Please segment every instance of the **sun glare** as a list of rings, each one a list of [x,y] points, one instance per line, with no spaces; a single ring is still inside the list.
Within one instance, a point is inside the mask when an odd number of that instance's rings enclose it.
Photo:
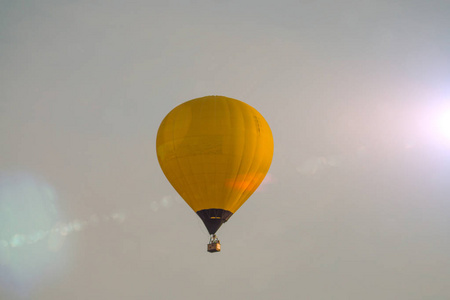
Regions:
[[[439,129],[441,134],[447,138],[450,139],[450,110],[442,114],[438,121],[438,123]]]

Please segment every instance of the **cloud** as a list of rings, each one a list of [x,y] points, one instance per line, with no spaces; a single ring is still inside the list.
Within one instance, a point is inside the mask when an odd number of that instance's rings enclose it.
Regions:
[[[317,175],[323,172],[328,169],[333,168],[340,166],[343,160],[341,156],[332,155],[330,156],[322,156],[312,157],[306,160],[299,166],[295,169],[300,173],[306,175]]]

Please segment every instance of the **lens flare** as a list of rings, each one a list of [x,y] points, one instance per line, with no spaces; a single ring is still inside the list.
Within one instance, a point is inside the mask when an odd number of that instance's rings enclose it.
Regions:
[[[52,227],[61,218],[57,205],[57,196],[54,189],[46,182],[30,174],[21,172],[0,172],[0,288],[25,299],[35,285],[46,279],[55,278],[63,271],[60,266],[66,264],[65,253],[61,252],[52,253],[48,240]]]
[[[89,216],[68,221],[63,219],[58,206],[58,198],[54,189],[46,182],[28,173],[16,172],[0,172],[0,290],[11,294],[12,298],[18,298],[30,299],[34,287],[45,281],[57,278],[64,272],[70,269],[70,251],[66,251],[69,237],[86,229],[93,228],[100,225],[114,222],[120,225],[133,216],[128,212],[118,211],[107,214],[95,213]],[[151,202],[150,209],[155,212],[161,209],[168,209],[181,200],[171,195],[167,195],[158,201]]]

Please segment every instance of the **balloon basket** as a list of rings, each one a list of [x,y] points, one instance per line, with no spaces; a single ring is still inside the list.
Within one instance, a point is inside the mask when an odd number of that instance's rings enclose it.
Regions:
[[[218,252],[220,252],[221,248],[220,242],[214,233],[212,236],[211,234],[210,240],[207,246],[207,251],[211,253]]]
[[[211,253],[218,252],[220,252],[221,248],[220,242],[215,242],[217,243],[211,243],[207,245],[207,251]]]

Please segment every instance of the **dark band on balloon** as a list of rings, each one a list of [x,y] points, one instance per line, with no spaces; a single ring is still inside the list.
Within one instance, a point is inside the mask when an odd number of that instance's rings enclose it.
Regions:
[[[224,223],[231,217],[233,213],[229,211],[222,209],[217,209],[213,208],[215,209],[208,209],[197,211],[198,216],[201,218],[204,223],[210,234],[215,234],[220,227]]]

